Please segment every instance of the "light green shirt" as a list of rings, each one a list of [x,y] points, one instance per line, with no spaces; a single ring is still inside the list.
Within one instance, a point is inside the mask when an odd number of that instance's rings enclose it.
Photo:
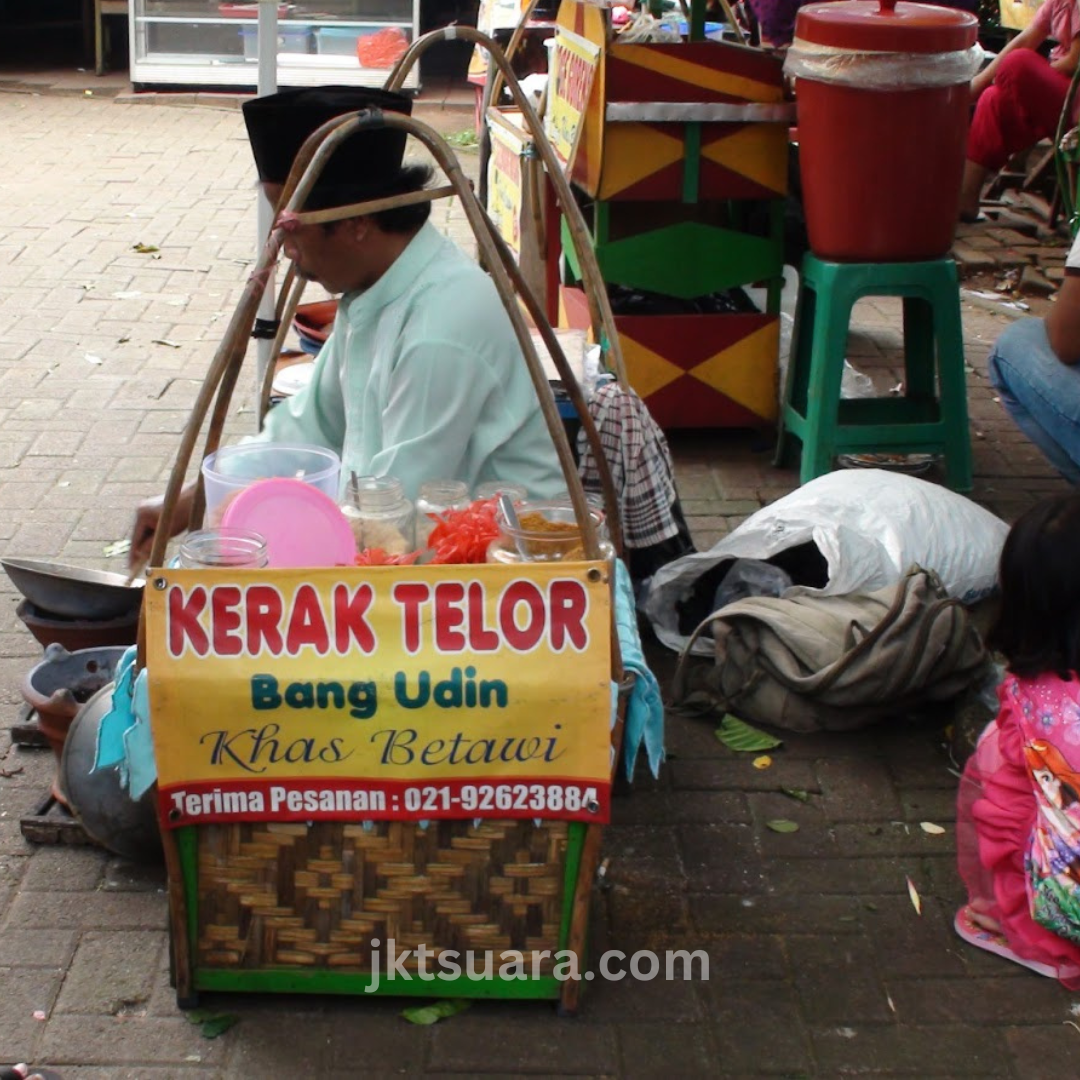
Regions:
[[[567,487],[515,333],[493,283],[474,261],[427,222],[385,274],[367,292],[346,294],[339,304],[333,330],[318,356],[311,384],[268,412],[260,441],[319,444],[341,454],[343,488],[350,475],[396,475],[412,500],[425,479],[461,479],[472,489],[481,482],[499,480],[523,485],[532,498],[550,498]]]

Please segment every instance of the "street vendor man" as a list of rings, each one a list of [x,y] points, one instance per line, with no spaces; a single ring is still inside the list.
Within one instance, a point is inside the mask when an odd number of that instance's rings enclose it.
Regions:
[[[520,485],[534,498],[551,498],[567,485],[516,335],[496,288],[485,271],[429,222],[431,203],[426,201],[324,223],[289,222],[282,248],[301,276],[340,296],[333,329],[318,356],[312,380],[306,388],[269,411],[258,441],[315,444],[334,450],[342,459],[342,475],[395,475],[413,500],[422,481],[434,478],[459,479],[470,487],[492,479]],[[260,181],[271,203],[277,205],[295,156],[308,136],[328,120],[367,108],[409,114],[412,100],[400,94],[363,88],[325,87],[285,91],[247,101],[242,109]],[[356,132],[335,149],[304,204],[304,212],[344,206],[422,190],[432,178],[429,166],[403,163],[406,135],[400,130],[383,128]],[[142,503],[137,512],[129,556],[133,566],[145,562],[161,518],[161,497]],[[195,485],[185,487],[168,529],[173,536],[189,528]]]

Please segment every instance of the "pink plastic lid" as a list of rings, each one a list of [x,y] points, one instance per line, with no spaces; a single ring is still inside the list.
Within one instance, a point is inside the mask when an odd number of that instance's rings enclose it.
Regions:
[[[248,529],[261,534],[267,541],[268,565],[272,568],[309,568],[353,564],[356,550],[354,537],[350,524],[336,503],[322,491],[297,478],[269,478],[256,481],[236,495],[227,506],[221,524],[226,527]]]

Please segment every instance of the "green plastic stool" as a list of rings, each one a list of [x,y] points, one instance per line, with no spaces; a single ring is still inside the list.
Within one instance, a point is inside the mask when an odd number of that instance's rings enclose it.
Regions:
[[[944,453],[948,486],[965,493],[973,486],[958,284],[955,263],[951,258],[911,263],[832,263],[809,254],[804,257],[790,359],[781,414],[777,461],[784,459],[786,435],[795,435],[802,443],[800,481],[804,483],[831,470],[834,456],[844,453]],[[902,298],[906,394],[902,397],[842,399],[841,384],[851,311],[857,300],[867,296],[898,296]]]

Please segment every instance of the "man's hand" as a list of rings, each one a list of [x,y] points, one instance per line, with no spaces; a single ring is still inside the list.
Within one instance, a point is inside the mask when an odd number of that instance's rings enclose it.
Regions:
[[[137,509],[131,536],[129,555],[129,568],[133,570],[141,569],[148,561],[156,533],[161,524],[164,496],[157,496],[143,502]],[[192,482],[181,490],[169,528],[169,538],[173,537],[189,528],[196,485]]]

